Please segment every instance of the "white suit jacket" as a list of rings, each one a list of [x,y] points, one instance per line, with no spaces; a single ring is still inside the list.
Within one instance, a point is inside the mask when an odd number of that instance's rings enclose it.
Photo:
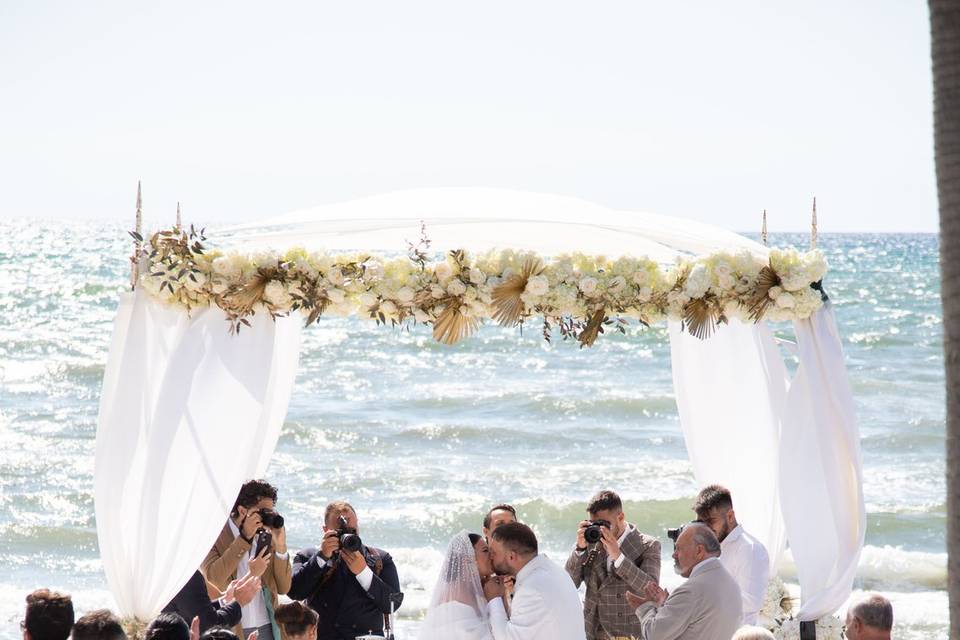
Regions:
[[[487,603],[494,640],[585,640],[582,606],[577,589],[567,572],[543,555],[538,555],[528,562],[516,575],[515,591],[511,606],[511,615],[508,619],[501,598],[496,598]]]
[[[695,566],[689,578],[672,592],[662,606],[658,607],[649,602],[639,606],[636,612],[641,621],[641,640],[729,640],[741,625],[742,609],[740,589],[735,581],[716,558],[708,558]]]

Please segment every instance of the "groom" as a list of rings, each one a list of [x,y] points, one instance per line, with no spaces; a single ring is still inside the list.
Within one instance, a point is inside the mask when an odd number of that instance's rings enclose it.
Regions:
[[[498,576],[490,578],[484,586],[494,640],[585,640],[582,606],[576,589],[566,572],[543,555],[538,555],[538,542],[532,530],[524,524],[514,522],[501,525],[492,531],[489,544],[491,562]],[[515,592],[509,619],[503,604],[504,586],[501,576],[515,576]]]

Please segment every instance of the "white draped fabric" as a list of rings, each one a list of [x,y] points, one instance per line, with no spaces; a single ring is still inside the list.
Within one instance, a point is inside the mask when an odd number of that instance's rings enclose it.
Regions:
[[[809,320],[795,323],[799,367],[790,381],[770,329],[763,324],[750,326],[734,321],[703,342],[680,331],[679,323],[671,323],[670,332],[675,393],[687,449],[698,484],[720,483],[731,489],[740,523],[766,546],[774,568],[787,540],[796,564],[801,587],[800,620],[814,620],[837,611],[850,595],[864,538],[866,521],[863,498],[859,436],[852,396],[832,309],[828,305]]]
[[[676,400],[688,454],[699,486],[721,484],[731,490],[738,519],[745,529],[763,543],[768,552],[773,573],[784,547],[785,533],[779,498],[779,470],[780,422],[787,392],[787,371],[771,332],[765,324],[752,325],[733,320],[705,341],[681,331],[679,322],[670,322],[671,357]]]
[[[259,313],[236,335],[230,335],[224,314],[218,309],[195,310],[189,317],[180,309],[161,306],[142,293],[121,296],[102,390],[95,462],[95,507],[100,551],[106,577],[121,614],[149,620],[179,591],[202,561],[223,526],[243,480],[263,474],[274,449],[291,394],[298,362],[301,321],[297,318],[273,320]]]
[[[780,453],[781,500],[786,506],[784,514],[789,542],[797,568],[802,598],[798,617],[802,620],[814,620],[837,611],[850,594],[866,532],[866,518],[863,494],[859,431],[852,394],[833,311],[828,304],[808,320],[794,322],[800,363],[789,390],[782,426]]]

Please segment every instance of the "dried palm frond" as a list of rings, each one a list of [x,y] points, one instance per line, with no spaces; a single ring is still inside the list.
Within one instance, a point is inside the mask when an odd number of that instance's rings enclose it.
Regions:
[[[769,296],[769,291],[775,286],[781,286],[781,279],[770,265],[762,267],[757,280],[755,291],[748,303],[748,313],[751,320],[757,323],[764,316],[769,306],[774,302]]]
[[[601,309],[594,312],[578,337],[581,347],[588,346],[592,346],[598,337],[603,331],[603,324],[606,319],[605,310]]]
[[[458,301],[450,301],[434,321],[433,336],[435,340],[444,344],[452,345],[475,332],[480,327],[480,320],[475,317],[470,317],[463,313],[463,305]]]
[[[725,319],[716,307],[706,298],[698,298],[690,301],[683,307],[683,325],[688,333],[702,340],[710,337],[720,321]]]
[[[261,268],[240,290],[228,296],[228,303],[231,308],[235,309],[243,314],[249,313],[255,305],[263,301],[265,289],[270,280],[270,274]]]
[[[525,290],[529,278],[542,272],[543,266],[540,260],[535,258],[529,258],[523,265],[520,272],[509,277],[495,287],[492,293],[492,301],[495,308],[493,318],[502,326],[514,326],[519,323],[524,311],[524,304],[521,297]]]

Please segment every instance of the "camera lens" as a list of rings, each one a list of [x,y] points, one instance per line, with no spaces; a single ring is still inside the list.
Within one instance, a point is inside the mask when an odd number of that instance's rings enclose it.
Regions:
[[[351,552],[355,552],[360,550],[362,545],[360,537],[358,535],[350,533],[345,533],[340,536],[340,545],[342,549]]]
[[[602,534],[600,525],[592,524],[584,529],[584,538],[588,543],[593,544],[598,542],[602,539]]]

